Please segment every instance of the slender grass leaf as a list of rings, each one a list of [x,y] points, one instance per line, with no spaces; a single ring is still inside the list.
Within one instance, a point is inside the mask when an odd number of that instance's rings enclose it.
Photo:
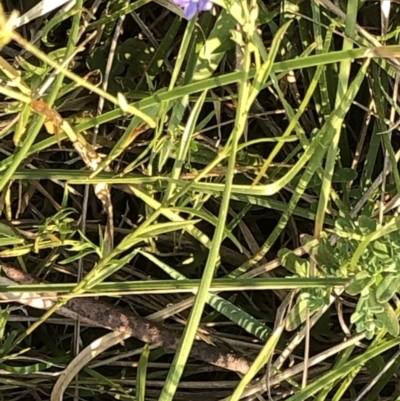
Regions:
[[[218,312],[237,324],[249,333],[260,339],[262,341],[266,341],[267,337],[270,332],[270,329],[242,309],[221,297],[217,295],[208,293],[206,302]],[[188,280],[185,276],[161,261],[151,254],[142,250],[141,253],[158,266],[169,275],[176,280]]]
[[[200,81],[208,78],[212,76],[224,56],[234,45],[231,39],[231,30],[235,28],[236,22],[234,18],[224,9],[222,9],[213,28],[202,47],[199,54],[192,78],[195,81]]]
[[[136,401],[146,401],[146,381],[148,361],[150,353],[150,349],[147,343],[144,347],[139,361],[137,373],[136,396]]]

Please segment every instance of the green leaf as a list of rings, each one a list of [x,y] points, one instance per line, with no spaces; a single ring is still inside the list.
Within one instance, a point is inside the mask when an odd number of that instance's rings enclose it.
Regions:
[[[376,231],[377,229],[377,222],[371,218],[367,216],[363,215],[361,215],[358,220],[358,225],[360,230],[363,235],[368,235]]]
[[[354,223],[350,220],[342,218],[338,218],[335,223],[335,233],[341,237],[344,238],[360,238],[358,237],[360,236],[355,233],[355,227]]]
[[[198,219],[196,220],[191,220],[187,221],[187,220],[171,222],[163,223],[158,223],[150,226],[141,232],[139,238],[145,239],[159,235],[179,230],[183,230],[188,227],[198,224],[202,220]]]
[[[151,62],[148,67],[148,73],[150,77],[154,77],[160,70],[165,62],[167,58],[168,53],[171,47],[174,43],[176,39],[176,36],[181,25],[183,21],[177,15],[168,28],[168,30],[165,35],[162,41],[156,50],[153,57]]]
[[[59,262],[60,265],[67,265],[77,260],[83,259],[83,258],[97,252],[93,249],[90,249],[79,252],[78,254],[77,254],[68,258],[64,259]]]
[[[318,240],[313,237],[306,234],[301,237],[301,242],[309,254],[315,259],[319,266],[338,266],[339,262],[334,254],[334,249],[325,238]]]
[[[340,168],[335,171],[332,180],[333,183],[346,183],[355,180],[357,177],[357,172],[354,170],[350,168]]]
[[[367,340],[372,340],[374,336],[375,333],[372,331],[366,331],[365,336]],[[361,331],[359,328],[358,332],[364,331],[364,327]]]
[[[370,306],[368,310],[369,310],[370,313],[379,314],[377,313],[382,313],[384,312],[384,308],[383,305],[375,304],[377,305],[371,306]]]
[[[367,271],[363,271],[356,274],[356,275],[350,282],[346,288],[346,292],[351,295],[356,295],[360,293],[364,289],[368,287],[375,282],[375,279],[372,277],[370,275]]]
[[[381,356],[378,356],[370,361],[369,362],[373,362],[374,365],[371,370],[368,362],[366,364],[367,369],[371,372],[373,376],[377,376],[379,373],[379,379],[374,385],[365,397],[363,397],[363,401],[375,401],[379,399],[382,391],[392,381],[394,375],[396,375],[400,368],[400,358],[398,353],[396,353],[397,357],[395,359],[392,365],[393,359],[391,359],[389,363]],[[385,372],[382,374],[383,370]]]
[[[136,397],[136,401],[145,401],[146,385],[147,368],[150,351],[149,344],[145,344],[139,361],[137,373]]]
[[[266,341],[268,336],[270,333],[270,329],[248,313],[239,307],[218,295],[210,293],[207,296],[206,302],[215,310],[237,324],[249,333],[260,339],[262,341]],[[150,253],[145,251],[139,251],[143,255],[173,278],[177,280],[187,280],[187,277],[160,260]]]
[[[0,364],[0,367],[10,373],[12,373],[20,375],[32,374],[46,370],[53,367],[55,363],[65,362],[67,358],[58,358],[58,360],[53,363],[51,362],[39,362],[31,365],[19,366],[11,366],[4,364],[5,363]]]
[[[294,307],[289,313],[286,320],[286,324],[285,326],[287,331],[292,331],[299,327],[301,324],[305,322],[307,316],[308,306],[308,301],[303,299],[296,303]]]
[[[291,272],[301,277],[306,277],[309,269],[310,264],[308,260],[303,259],[296,255],[291,251],[285,248],[286,249],[282,249],[278,252],[278,256],[283,266]]]
[[[160,147],[158,165],[158,171],[162,171],[162,169],[169,158],[173,149],[173,145],[171,139],[172,138],[168,136],[160,139],[159,142]]]
[[[231,39],[231,30],[235,28],[236,23],[235,19],[223,8],[209,36],[200,51],[192,78],[193,81],[200,81],[208,78],[212,76],[227,51],[233,48],[234,43]]]
[[[24,238],[17,229],[16,229],[9,223],[5,221],[0,221],[0,238],[7,238],[22,239]]]
[[[0,308],[0,344],[2,344],[5,336],[5,329],[7,324],[8,318],[11,312],[11,309],[7,306],[3,309],[4,308]]]
[[[383,260],[387,260],[390,256],[390,250],[388,246],[383,241],[377,240],[372,243],[370,248],[371,248],[374,255],[378,258]]]
[[[364,314],[360,312],[355,312],[351,315],[350,319],[350,323],[354,324],[361,320],[362,318],[363,320]]]
[[[3,338],[2,344],[0,348],[0,357],[1,355],[0,361],[3,361],[13,357],[10,354],[10,353],[12,349],[13,343],[18,336],[20,334],[18,330],[12,330],[5,339]]]
[[[118,60],[121,62],[126,64],[128,68],[126,75],[129,79],[139,76],[145,72],[147,67],[152,60],[155,53],[155,49],[148,45],[145,41],[135,38],[129,38],[120,46],[118,54]]]
[[[387,302],[391,299],[392,299],[396,292],[398,292],[400,285],[400,278],[399,276],[391,275],[386,275],[380,283],[377,289],[376,294],[376,298],[379,303],[383,303]]]
[[[376,314],[377,319],[378,319],[383,323],[389,334],[390,334],[394,337],[395,337],[399,336],[400,328],[398,318],[395,312],[389,303],[384,304],[384,312]]]

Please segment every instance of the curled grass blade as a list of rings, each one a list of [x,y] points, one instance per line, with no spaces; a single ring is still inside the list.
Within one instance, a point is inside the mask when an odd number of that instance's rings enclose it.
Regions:
[[[277,225],[261,248],[258,254],[238,268],[230,273],[230,277],[236,277],[246,271],[261,260],[275,242],[286,225],[296,206],[300,198],[306,189],[313,175],[320,166],[323,157],[327,150],[336,131],[336,126],[340,126],[352,102],[358,91],[366,73],[369,62],[367,59],[351,84],[341,104],[340,108],[336,109],[331,115],[320,131],[315,137],[310,145],[306,150],[298,163],[299,163],[310,148],[314,148],[314,154],[309,155],[310,160],[304,172],[288,205],[287,209],[281,217]],[[288,174],[293,175],[293,167]],[[277,181],[270,185],[274,186]]]

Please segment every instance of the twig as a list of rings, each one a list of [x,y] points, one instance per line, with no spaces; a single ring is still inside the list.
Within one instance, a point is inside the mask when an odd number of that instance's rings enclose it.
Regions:
[[[171,350],[176,350],[180,342],[180,334],[155,323],[147,319],[101,301],[89,298],[73,298],[57,310],[58,314],[75,320],[79,318],[81,322],[94,326],[129,334],[141,341]],[[250,366],[250,361],[231,352],[226,353],[221,351],[216,347],[196,340],[192,346],[191,357],[225,369],[245,374]],[[39,309],[48,309],[53,306],[57,299],[56,295],[52,293],[34,294],[12,293],[0,292],[0,299],[21,303]],[[9,278],[0,277],[0,285],[24,284],[45,283],[39,279],[16,268],[1,262],[0,265],[2,273]]]

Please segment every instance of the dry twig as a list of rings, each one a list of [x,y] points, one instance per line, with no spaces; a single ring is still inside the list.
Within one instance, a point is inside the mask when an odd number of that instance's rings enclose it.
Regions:
[[[78,319],[82,322],[93,326],[100,327],[128,334],[144,342],[171,350],[176,350],[180,342],[180,334],[176,332],[130,312],[101,301],[89,298],[75,298],[69,300],[66,304],[58,309],[57,313],[62,316],[74,319]],[[248,371],[251,362],[231,352],[223,352],[216,347],[196,340],[192,347],[191,356],[196,359],[219,367],[244,374]],[[13,293],[0,292],[1,299],[24,304],[39,309],[48,309],[53,306],[57,299],[56,293],[35,293],[31,294]],[[44,282],[37,278],[7,264],[0,263],[2,273],[9,279],[0,276],[0,285],[15,284],[35,284]]]

